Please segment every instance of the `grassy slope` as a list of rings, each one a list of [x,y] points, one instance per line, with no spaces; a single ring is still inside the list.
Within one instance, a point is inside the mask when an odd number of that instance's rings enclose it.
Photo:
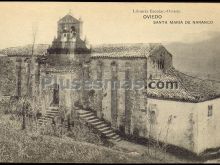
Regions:
[[[146,157],[137,156],[133,156],[129,154],[104,147],[84,142],[78,142],[73,140],[69,138],[60,138],[48,136],[34,135],[28,134],[25,132],[16,130],[17,124],[13,121],[11,121],[1,115],[0,120],[0,162],[88,162],[92,163],[96,162],[111,163],[123,163],[130,162],[128,163],[143,162],[148,162],[146,163],[155,162],[159,162],[153,160]]]

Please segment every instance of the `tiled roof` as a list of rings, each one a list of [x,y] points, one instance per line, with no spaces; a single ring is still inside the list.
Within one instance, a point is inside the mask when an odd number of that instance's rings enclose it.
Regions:
[[[157,43],[147,44],[142,43],[138,43],[136,44],[115,44],[101,45],[93,48],[92,51],[91,57],[94,58],[127,58],[131,57],[140,58],[145,58],[149,56],[156,50],[161,49],[165,49],[161,44]]]
[[[32,45],[25,45],[27,46],[12,47],[0,50],[0,54],[2,54],[10,56],[15,56],[30,55],[32,54]],[[46,44],[36,44],[34,50],[34,55],[42,55],[46,54],[47,50],[47,48],[50,46]]]
[[[205,80],[190,76],[185,74],[178,71],[173,68],[170,68],[167,73],[163,74],[160,79],[160,81],[164,82],[168,81],[177,82],[178,84],[178,88],[176,89],[165,89],[167,88],[159,89],[152,89],[148,88],[147,87],[146,92],[148,96],[149,97],[161,99],[166,99],[183,101],[190,102],[200,102],[220,97],[220,91],[216,86],[216,84],[208,80]]]
[[[69,14],[68,14],[62,18],[57,22],[59,23],[79,23],[80,21]]]
[[[159,51],[166,51],[166,49],[160,44],[149,44],[139,43],[137,44],[113,44],[99,45],[92,48],[92,52],[91,57],[94,58],[121,58],[127,58],[131,57],[138,58],[145,58],[153,54],[155,54]],[[0,54],[4,55],[13,56],[27,56],[32,54],[32,45],[25,45],[27,46],[12,47],[0,50]],[[36,44],[34,50],[34,55],[45,55],[49,46],[48,44]]]

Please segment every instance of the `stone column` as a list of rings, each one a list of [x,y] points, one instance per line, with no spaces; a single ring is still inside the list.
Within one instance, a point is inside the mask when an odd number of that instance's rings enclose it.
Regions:
[[[16,91],[15,95],[19,97],[21,97],[21,87],[22,79],[21,75],[22,71],[22,59],[18,57],[16,59]]]
[[[111,81],[112,79],[111,86],[111,110],[112,128],[117,128],[117,123],[118,111],[117,106],[118,108],[117,95],[117,79],[118,81],[117,72],[118,67],[117,65],[114,61],[111,65]]]
[[[97,116],[100,118],[104,117],[102,115],[102,105],[103,93],[103,89],[97,89],[97,102],[96,100],[97,106]],[[102,80],[103,74],[102,76],[103,72],[103,68],[104,70],[103,65],[101,62],[98,62],[97,67],[97,81],[101,81],[100,82],[104,80]]]
[[[38,60],[34,60],[34,64],[33,62],[34,68],[33,67],[34,71],[34,76],[33,74],[34,78],[33,89],[32,88],[33,93],[32,91],[33,94],[34,100],[36,102],[40,101],[38,100],[40,93],[40,62]]]
[[[25,75],[25,80],[26,82],[25,81],[26,94],[25,95],[29,97],[31,97],[32,90],[31,87],[31,59],[27,58],[29,59],[25,59],[25,66],[26,70]]]
[[[131,124],[131,118],[132,102],[131,93],[132,91],[128,89],[130,87],[128,86],[129,87],[125,89],[125,134],[130,134]],[[132,80],[131,77],[131,69],[130,64],[127,64],[126,68],[125,69],[125,81],[130,82]]]
[[[38,96],[39,92],[40,78],[40,63],[37,61],[36,60],[35,67],[35,82],[36,86],[35,84],[36,89],[36,93]]]
[[[82,100],[81,98],[82,102],[83,108],[86,108],[84,109],[88,108],[89,104],[88,99],[89,99],[88,95],[89,91],[90,90],[86,89],[85,85],[85,81],[89,80],[89,66],[87,64],[83,64],[82,71],[82,79],[81,77],[82,83],[83,83],[81,92],[82,96]]]

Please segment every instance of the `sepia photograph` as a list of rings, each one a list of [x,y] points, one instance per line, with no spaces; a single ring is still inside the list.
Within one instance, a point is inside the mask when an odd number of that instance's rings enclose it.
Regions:
[[[220,163],[220,18],[220,3],[196,3],[110,2],[106,3],[102,2],[0,2],[0,139],[0,163],[147,163]]]

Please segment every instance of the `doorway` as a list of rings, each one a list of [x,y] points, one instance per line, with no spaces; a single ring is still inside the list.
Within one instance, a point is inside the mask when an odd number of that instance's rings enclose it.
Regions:
[[[54,84],[53,89],[53,98],[52,105],[57,106],[59,105],[59,85],[58,84]]]

